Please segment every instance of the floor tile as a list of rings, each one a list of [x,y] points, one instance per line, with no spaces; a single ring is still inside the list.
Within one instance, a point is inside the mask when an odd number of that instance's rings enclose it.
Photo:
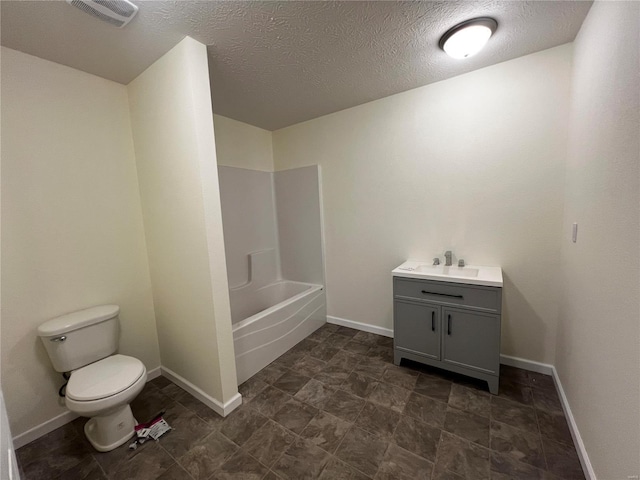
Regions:
[[[311,378],[298,373],[293,371],[290,371],[285,373],[274,382],[273,381],[273,386],[291,395],[295,395]]]
[[[437,377],[428,375],[420,374],[414,387],[414,391],[418,393],[444,402],[448,402],[451,390],[453,385],[451,381]]]
[[[354,329],[342,326],[340,326],[336,332],[336,333],[349,337],[354,337],[359,331]]]
[[[322,328],[320,328],[314,332],[308,337],[310,340],[314,340],[319,342],[323,342],[323,341],[334,333],[335,332],[328,329]]]
[[[382,378],[384,382],[403,388],[410,390],[413,390],[416,384],[419,374],[419,373],[402,367],[398,367],[394,365],[387,368]]]
[[[500,378],[501,382],[505,380],[521,384],[526,386],[530,386],[529,373],[527,370],[505,365],[500,365]]]
[[[269,467],[273,464],[291,443],[295,440],[296,436],[285,428],[275,422],[270,420],[252,435],[242,448],[261,463]]]
[[[442,432],[437,454],[436,463],[436,471],[448,471],[462,477],[477,480],[488,480],[490,477],[490,450],[467,441],[461,438],[446,432]]]
[[[298,400],[309,404],[317,408],[323,408],[326,403],[336,390],[334,387],[327,386],[321,382],[314,379],[312,379],[298,391],[294,397]]]
[[[208,406],[203,403],[189,393],[185,391],[180,396],[176,397],[176,403],[177,402],[191,411],[210,425],[217,428],[221,425],[224,420],[224,418]]]
[[[178,403],[175,403],[165,411],[164,418],[172,429],[162,437],[162,446],[174,459],[184,454],[189,450],[200,440],[208,435],[214,430],[213,426],[203,420],[191,410]]]
[[[398,412],[402,412],[404,409],[411,394],[411,391],[385,383],[379,383],[367,399],[371,402],[381,406],[386,407]]]
[[[362,399],[342,390],[337,390],[327,401],[324,406],[323,409],[329,413],[350,422],[354,422],[364,406],[365,401]]]
[[[357,426],[373,434],[386,438],[391,438],[400,419],[400,414],[390,409],[374,404],[370,402],[366,402],[355,423]]]
[[[242,396],[243,403],[248,403],[257,395],[269,385],[267,383],[254,376],[246,381],[238,387],[239,392]]]
[[[248,454],[241,450],[236,453],[217,470],[211,478],[211,480],[260,480],[268,473],[268,468],[261,464]]]
[[[535,410],[531,407],[494,396],[491,399],[491,418],[502,423],[505,423],[511,426],[534,433],[539,433]]]
[[[542,411],[537,411],[538,423],[542,436],[550,439],[554,441],[564,443],[568,445],[573,445],[573,439],[564,414],[558,413],[549,413]]]
[[[341,389],[361,398],[367,398],[372,392],[378,384],[379,382],[372,378],[361,374],[352,372],[344,381],[340,387]]]
[[[177,458],[178,463],[196,480],[201,480],[209,478],[224,462],[237,452],[238,447],[219,432],[215,431],[197,443],[185,454]]]
[[[521,384],[504,379],[500,379],[499,390],[499,396],[520,403],[527,405],[533,405],[532,388]]]
[[[174,403],[174,400],[168,396],[157,390],[148,390],[146,389],[132,401],[131,406],[132,412],[137,422],[142,423],[147,422],[154,418],[158,413],[167,409]],[[181,393],[184,390],[180,389]]]
[[[333,453],[351,426],[351,424],[326,412],[320,412],[317,416],[313,418],[301,433],[301,437],[307,439],[317,446],[330,453]]]
[[[236,411],[232,412],[225,420],[220,428],[220,432],[225,436],[237,444],[241,446],[261,427],[268,421],[267,417],[250,408],[241,408]]]
[[[192,478],[179,464],[175,463],[157,478],[157,480],[192,480]]]
[[[393,348],[390,346],[384,346],[376,345],[369,350],[366,355],[367,357],[377,359],[393,365]]]
[[[377,345],[378,338],[381,336],[368,332],[360,331],[353,336],[353,340],[371,346]]]
[[[539,373],[535,372],[528,372],[530,380],[530,385],[535,388],[548,389],[546,390],[556,391],[555,384],[552,376]]]
[[[447,404],[425,396],[415,393],[411,393],[403,412],[404,414],[412,417],[439,428],[443,428],[447,410]]]
[[[384,336],[378,336],[376,343],[377,346],[382,346],[386,347],[393,348],[393,338]]]
[[[559,443],[543,437],[543,447],[548,469],[552,473],[566,480],[584,480],[584,474],[575,447]]]
[[[251,407],[255,409],[267,417],[271,417],[281,409],[286,402],[290,400],[291,396],[284,392],[271,386],[266,388],[252,400]]]
[[[533,403],[536,410],[541,410],[550,413],[554,413],[563,414],[563,409],[557,392],[549,390],[535,388],[532,389],[533,397]]]
[[[525,480],[545,480],[546,476],[544,471],[533,466],[516,460],[508,455],[491,451],[491,476],[492,480],[508,480],[512,479]]]
[[[173,458],[156,442],[147,442],[134,451],[128,450],[128,446],[124,445],[113,451],[100,454],[95,454],[94,456],[108,477],[114,479],[121,479],[132,478],[143,480],[147,480],[155,479],[167,470],[175,463]]]
[[[270,364],[260,371],[251,378],[270,384],[272,384],[288,371],[290,369],[279,363],[275,362]]]
[[[301,433],[311,420],[318,412],[318,409],[300,401],[293,399],[291,399],[274,415],[273,420],[297,434]]]
[[[291,347],[290,352],[298,352],[307,353],[317,346],[320,342],[307,338],[302,340],[292,348]]]
[[[490,446],[491,450],[507,455],[515,460],[527,463],[541,469],[546,469],[546,464],[542,447],[542,441],[540,435],[531,433],[494,421],[491,424],[491,437]]]
[[[431,461],[435,461],[438,445],[441,434],[441,430],[425,423],[407,416],[402,416],[395,430],[393,438],[393,442],[407,450]]]
[[[346,336],[337,333],[332,335],[325,339],[323,343],[336,347],[341,348],[350,342],[350,338]]]
[[[326,362],[332,359],[340,350],[339,348],[327,344],[323,342],[309,352],[309,356],[313,357]]]
[[[359,364],[362,359],[362,357],[356,354],[342,350],[341,349],[328,363],[331,365],[336,365],[341,367],[346,370],[351,371]]]
[[[481,416],[489,418],[490,416],[490,394],[458,385],[459,384],[451,384],[451,389],[448,402],[450,406]]]
[[[314,379],[320,381],[326,385],[337,387],[341,385],[348,377],[351,371],[342,367],[342,366],[330,364],[325,364],[321,371],[314,375]]]
[[[430,479],[433,467],[432,463],[396,445],[392,444],[388,448],[382,462],[376,475],[374,480],[403,480]]]
[[[298,439],[292,444],[272,467],[272,471],[284,479],[291,480],[309,480],[319,478],[322,471],[326,465],[330,458],[329,454],[315,445],[310,441],[302,439]]]
[[[170,385],[174,384],[169,379],[163,376],[159,376],[151,380],[147,383],[147,385],[154,386],[159,389],[161,389],[169,385]]]
[[[293,370],[301,374],[306,376],[311,377],[318,373],[326,366],[326,362],[324,362],[308,355],[307,355],[295,363],[293,367]]]
[[[342,349],[351,353],[360,354],[358,355],[363,355],[367,353],[371,347],[370,345],[353,340],[343,346]]]
[[[73,467],[65,471],[55,478],[62,480],[68,479],[79,480],[107,480],[108,478],[96,460],[90,455],[88,455],[79,463]],[[49,478],[50,473],[46,472],[47,477],[39,477],[42,478]]]
[[[373,378],[380,381],[386,370],[386,368],[390,366],[389,364],[378,360],[368,358],[364,358],[353,370],[353,372],[359,373]]]
[[[65,425],[55,430],[20,448],[16,452],[17,460],[27,473],[32,469],[36,469],[36,467],[26,468],[30,464],[38,462],[37,470],[46,469],[50,460],[54,460],[57,455],[53,452],[63,453],[61,454],[67,458],[61,458],[55,474],[56,475],[80,462],[85,455],[90,455],[92,451],[79,425],[74,423]],[[80,419],[82,427],[87,419]]]
[[[383,460],[384,454],[388,446],[388,442],[357,427],[352,427],[346,435],[336,452],[336,456],[358,470],[372,477],[375,474]]]
[[[320,480],[366,480],[370,478],[344,462],[332,456],[325,467],[320,477]]]
[[[302,358],[311,352],[289,350],[289,351],[284,354],[277,359],[274,363],[288,369],[292,369],[294,364]]]
[[[490,419],[450,407],[448,406],[445,419],[444,428],[447,432],[452,433],[460,437],[488,448],[490,444]]]

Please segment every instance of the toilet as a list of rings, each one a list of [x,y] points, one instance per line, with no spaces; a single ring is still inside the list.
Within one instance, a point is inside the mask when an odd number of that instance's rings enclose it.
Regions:
[[[84,426],[85,435],[93,447],[100,452],[110,451],[125,443],[133,436],[136,423],[129,404],[142,390],[146,382],[147,374],[144,364],[136,358],[115,353],[118,347],[119,329],[118,315],[120,310],[117,305],[102,305],[71,313],[49,320],[38,327],[38,333],[56,371],[70,373],[65,393],[65,404],[69,410],[81,416],[91,418]]]

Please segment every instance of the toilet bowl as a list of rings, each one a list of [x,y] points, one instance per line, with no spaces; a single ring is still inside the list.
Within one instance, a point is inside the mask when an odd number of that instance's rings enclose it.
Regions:
[[[147,377],[146,370],[142,362],[135,358],[116,354],[81,368],[72,372],[66,389],[65,404],[69,410],[83,417],[92,417],[84,426],[85,435],[94,448],[101,452],[111,451],[124,443],[132,437],[136,423],[129,404],[143,390]]]
[[[93,447],[100,452],[110,451],[125,443],[133,436],[136,423],[129,404],[142,390],[147,379],[147,373],[144,364],[136,358],[115,353],[118,345],[119,333],[118,315],[120,308],[116,305],[104,305],[64,315],[48,321],[38,327],[38,333],[56,371],[70,374],[65,393],[65,404],[70,411],[90,419],[84,426],[85,435]]]

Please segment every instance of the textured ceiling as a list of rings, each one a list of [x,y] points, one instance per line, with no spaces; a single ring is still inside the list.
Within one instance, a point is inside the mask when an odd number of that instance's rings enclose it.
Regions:
[[[214,109],[216,113],[270,130],[276,129],[568,42],[574,39],[592,2],[570,1],[478,1],[390,2],[268,1],[264,2],[172,1],[134,1],[140,8],[138,15],[125,29],[118,29],[91,17],[61,1],[18,1],[2,0],[1,5],[1,43],[5,46],[126,84],[188,34],[208,46]],[[476,16],[492,16],[500,25],[485,49],[474,57],[464,60],[453,60],[437,48],[438,39],[449,28],[459,22]]]

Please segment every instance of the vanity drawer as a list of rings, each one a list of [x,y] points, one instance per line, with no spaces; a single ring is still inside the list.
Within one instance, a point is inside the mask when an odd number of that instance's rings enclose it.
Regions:
[[[497,287],[474,286],[454,283],[394,277],[394,296],[416,299],[440,304],[464,306],[499,313],[501,309],[501,288]]]

